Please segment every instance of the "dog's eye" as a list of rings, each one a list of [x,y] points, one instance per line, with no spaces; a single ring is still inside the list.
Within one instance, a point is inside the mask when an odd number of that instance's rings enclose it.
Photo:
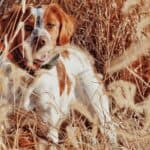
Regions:
[[[25,30],[29,32],[32,32],[33,28],[31,25],[25,25]]]
[[[56,24],[50,23],[49,23],[46,25],[48,29],[52,29],[55,25]]]

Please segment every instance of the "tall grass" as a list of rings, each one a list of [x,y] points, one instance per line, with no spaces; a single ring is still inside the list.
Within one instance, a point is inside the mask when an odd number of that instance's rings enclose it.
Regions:
[[[0,11],[1,17],[5,16],[5,13],[9,11],[13,3],[15,2],[22,6],[24,11],[25,3],[32,5],[47,4],[51,2],[56,2],[60,4],[66,12],[73,16],[76,20],[76,32],[72,39],[72,42],[87,49],[95,58],[95,64],[96,68],[99,72],[104,74],[104,80],[110,99],[110,106],[112,118],[116,124],[118,139],[118,145],[111,145],[106,137],[100,133],[96,117],[91,116],[94,114],[89,113],[86,107],[79,104],[72,105],[72,109],[70,115],[61,126],[60,133],[60,143],[56,145],[47,139],[48,124],[43,123],[38,112],[39,111],[27,112],[19,107],[21,104],[17,106],[18,101],[16,93],[18,93],[17,89],[24,90],[21,85],[31,81],[19,79],[22,73],[15,65],[2,63],[0,70],[0,126],[0,149],[4,150],[13,149],[34,149],[41,150],[48,149],[53,146],[58,149],[64,150],[71,149],[91,150],[118,149],[148,150],[150,146],[150,133],[149,129],[150,125],[149,117],[150,113],[149,109],[150,105],[150,51],[150,9],[150,4],[149,0],[107,0],[50,0],[27,0],[21,3],[18,1],[0,1]],[[11,69],[11,73],[8,73],[8,69]]]

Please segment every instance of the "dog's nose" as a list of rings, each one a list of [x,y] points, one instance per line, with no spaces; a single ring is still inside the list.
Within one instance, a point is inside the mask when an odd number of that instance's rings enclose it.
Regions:
[[[33,40],[33,44],[34,44],[38,47],[36,48],[41,48],[42,47],[46,44],[45,40],[39,37],[35,37]]]
[[[41,60],[46,60],[48,57],[48,53],[46,53],[41,56]]]
[[[44,46],[45,44],[45,40],[41,39],[39,39],[38,44],[40,47]]]

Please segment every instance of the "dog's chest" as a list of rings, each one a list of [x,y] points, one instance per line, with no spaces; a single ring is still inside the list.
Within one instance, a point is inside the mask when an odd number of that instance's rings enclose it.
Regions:
[[[41,95],[43,94],[41,93],[48,93],[50,97],[52,97],[56,99],[63,98],[71,97],[72,94],[73,96],[74,88],[74,80],[75,80],[73,76],[67,72],[65,65],[61,62],[63,61],[58,61],[56,65],[51,69],[41,74],[41,75],[37,81],[35,82],[37,82],[35,86],[35,92]]]

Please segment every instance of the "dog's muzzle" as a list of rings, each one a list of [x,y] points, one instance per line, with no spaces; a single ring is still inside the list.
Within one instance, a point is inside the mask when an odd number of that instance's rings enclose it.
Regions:
[[[49,62],[41,67],[41,68],[46,69],[50,69],[54,66],[55,66],[59,58],[60,54],[55,54]]]

